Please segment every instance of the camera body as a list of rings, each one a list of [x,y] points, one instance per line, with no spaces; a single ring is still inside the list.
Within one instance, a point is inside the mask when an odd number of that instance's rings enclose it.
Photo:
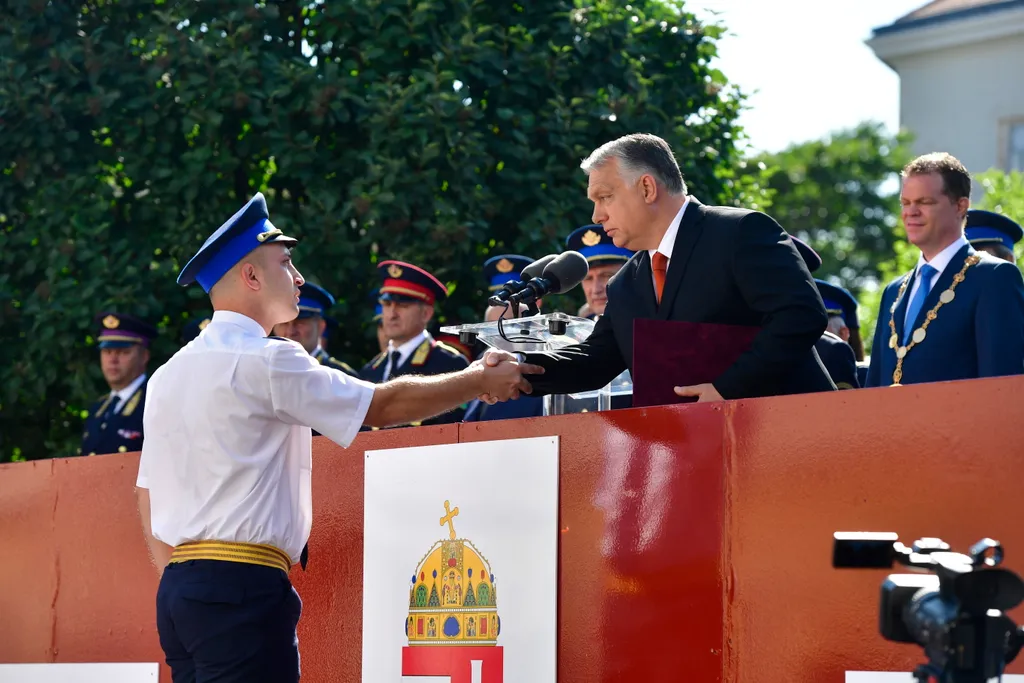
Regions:
[[[942,683],[973,683],[1000,677],[1006,665],[1014,659],[1024,641],[1024,632],[1003,613],[1024,601],[1024,582],[1013,571],[997,568],[1003,557],[1002,545],[991,539],[982,539],[966,554],[951,552],[948,544],[936,538],[919,539],[910,549],[900,543],[895,533],[838,532],[834,535],[833,566],[837,568],[890,568],[897,563],[922,573],[890,574],[880,587],[879,628],[882,637],[894,642],[919,644],[924,648],[928,663],[917,667],[914,673],[918,681],[936,680]]]

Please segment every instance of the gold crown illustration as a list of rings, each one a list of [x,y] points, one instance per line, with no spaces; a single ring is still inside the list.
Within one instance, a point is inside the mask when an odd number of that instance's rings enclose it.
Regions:
[[[409,590],[409,611],[405,627],[410,646],[495,646],[500,632],[500,621],[497,611],[497,592],[494,575],[489,562],[469,540],[456,538],[454,519],[459,513],[459,508],[450,509],[450,501],[444,501],[445,515],[440,518],[440,525],[449,527],[449,539],[436,541],[418,565]]]

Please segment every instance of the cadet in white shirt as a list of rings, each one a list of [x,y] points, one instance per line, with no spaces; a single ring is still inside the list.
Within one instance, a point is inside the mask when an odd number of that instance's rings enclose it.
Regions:
[[[292,682],[300,678],[296,627],[302,605],[287,576],[291,566],[302,559],[311,526],[311,428],[347,448],[363,424],[382,427],[428,418],[481,395],[504,401],[531,390],[521,374],[539,372],[540,368],[516,363],[510,354],[496,354],[459,372],[429,377],[406,376],[377,386],[316,362],[297,342],[267,336],[275,324],[296,318],[302,277],[292,263],[290,249],[297,242],[271,225],[263,196],[259,193],[207,240],[177,278],[180,285],[198,282],[210,296],[215,312],[204,333],[183,348],[152,376],[146,398],[144,443],[137,483],[140,512],[147,541],[161,579],[157,597],[157,624],[161,642],[174,682]]]

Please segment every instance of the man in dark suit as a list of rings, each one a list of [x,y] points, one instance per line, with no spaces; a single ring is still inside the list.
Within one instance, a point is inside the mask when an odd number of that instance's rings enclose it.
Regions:
[[[836,389],[812,347],[828,324],[824,306],[811,277],[793,243],[779,225],[765,214],[741,209],[706,206],[690,196],[671,150],[665,141],[653,135],[632,134],[603,145],[581,164],[589,179],[588,196],[594,204],[593,220],[612,238],[616,246],[637,252],[608,283],[608,304],[590,337],[583,343],[546,354],[526,354],[530,362],[545,367],[545,375],[530,379],[536,393],[573,393],[602,387],[633,363],[633,319],[641,318],[755,326],[761,327],[750,349],[712,383],[676,388],[676,394],[705,401],[832,390]]]
[[[143,443],[143,417],[147,380],[146,367],[150,359],[149,345],[157,335],[157,330],[147,322],[131,315],[106,311],[98,314],[94,320],[99,325],[98,342],[102,372],[110,390],[89,407],[78,455],[94,455],[108,453],[141,451]]]
[[[867,385],[872,387],[1018,374],[1024,373],[1024,279],[1015,265],[974,249],[964,236],[965,217],[970,203],[971,181],[968,171],[956,158],[942,152],[918,157],[904,168],[901,193],[902,217],[909,241],[921,250],[916,268],[885,287],[881,301],[872,350]]]
[[[360,373],[361,378],[367,381],[378,383],[403,375],[435,375],[462,370],[470,364],[460,351],[434,339],[426,329],[433,316],[435,301],[447,297],[447,289],[436,277],[418,266],[398,261],[382,261],[377,268],[384,281],[379,291],[379,299],[382,306],[381,324],[389,346],[363,367]],[[461,421],[466,409],[462,406],[454,410],[418,424],[443,424]]]

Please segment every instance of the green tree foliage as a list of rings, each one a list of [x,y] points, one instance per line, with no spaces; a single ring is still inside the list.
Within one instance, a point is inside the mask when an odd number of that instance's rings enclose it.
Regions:
[[[1024,172],[1016,171],[1007,173],[999,169],[991,169],[976,176],[973,181],[982,188],[984,193],[974,207],[999,213],[1011,218],[1020,224],[1024,225]],[[1024,270],[1024,240],[1015,245],[1018,266]]]
[[[772,214],[786,230],[811,244],[822,257],[823,264],[816,277],[833,281],[856,293],[877,279],[877,264],[880,256],[891,253],[896,239],[899,210],[897,174],[909,158],[906,134],[889,135],[880,123],[865,122],[852,129],[839,131],[823,139],[796,144],[778,153],[764,155],[756,161],[768,168],[771,175],[767,185],[772,192]]]
[[[578,161],[596,146],[623,133],[643,131],[661,134],[673,144],[693,193],[707,201],[758,207],[764,200],[751,173],[742,171],[736,118],[742,99],[710,65],[722,27],[700,24],[680,7],[654,0],[626,4],[611,0],[350,0],[338,3],[103,0],[63,3],[29,0],[0,7],[0,344],[0,460],[74,453],[83,410],[103,387],[89,319],[102,308],[120,309],[159,321],[153,368],[177,348],[180,331],[188,317],[209,308],[201,290],[177,288],[174,275],[207,235],[258,190],[266,192],[274,224],[305,239],[295,258],[305,275],[342,295],[334,314],[343,321],[331,352],[356,364],[371,355],[375,345],[368,327],[376,261],[386,257],[415,261],[433,270],[453,291],[444,311],[450,320],[477,319],[482,303],[479,265],[488,255],[506,250],[539,255],[559,249],[565,234],[590,218]]]

